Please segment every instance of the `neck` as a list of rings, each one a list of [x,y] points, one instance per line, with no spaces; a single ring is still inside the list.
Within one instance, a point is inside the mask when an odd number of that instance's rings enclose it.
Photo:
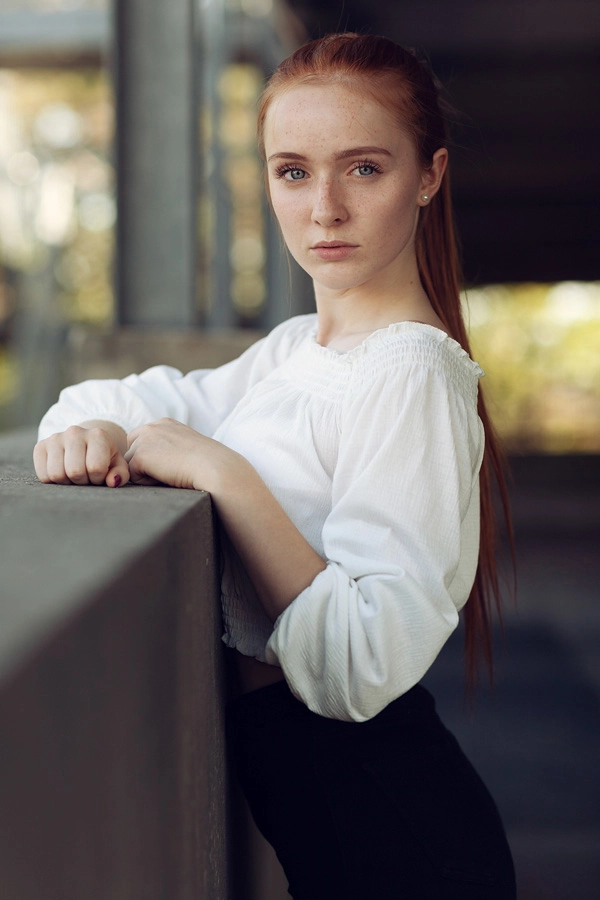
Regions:
[[[318,317],[317,342],[328,347],[345,350],[361,342],[368,334],[396,322],[407,321],[419,321],[443,329],[443,325],[434,312],[421,283],[415,264],[414,271],[405,279],[394,279],[392,283],[382,283],[362,285],[338,291],[315,284],[315,294]]]

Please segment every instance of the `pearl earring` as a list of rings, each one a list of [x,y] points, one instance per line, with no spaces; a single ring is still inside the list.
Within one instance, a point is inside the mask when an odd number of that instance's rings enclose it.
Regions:
[[[426,203],[429,201],[429,197],[427,194],[423,194],[422,196],[422,200],[425,204]]]

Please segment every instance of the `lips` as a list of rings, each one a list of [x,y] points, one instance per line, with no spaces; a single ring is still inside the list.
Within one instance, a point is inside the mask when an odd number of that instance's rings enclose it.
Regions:
[[[311,251],[320,259],[331,261],[339,260],[347,258],[353,251],[357,249],[357,246],[343,241],[321,241],[311,247]]]
[[[348,242],[333,240],[335,241],[322,241],[315,244],[312,249],[321,248],[331,248],[355,246]]]

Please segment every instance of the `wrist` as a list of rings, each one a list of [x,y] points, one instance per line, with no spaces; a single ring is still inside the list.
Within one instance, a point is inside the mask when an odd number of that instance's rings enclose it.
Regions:
[[[229,448],[219,445],[218,452],[208,459],[204,457],[201,465],[192,476],[192,485],[195,490],[207,491],[216,503],[221,503],[234,496],[239,498],[245,487],[252,483],[253,479],[259,479],[256,471],[244,457]]]

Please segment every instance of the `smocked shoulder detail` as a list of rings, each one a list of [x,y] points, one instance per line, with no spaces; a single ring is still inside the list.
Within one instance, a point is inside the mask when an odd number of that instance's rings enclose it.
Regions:
[[[467,395],[476,393],[479,378],[484,374],[481,368],[458,343],[444,332],[432,326],[414,322],[396,323],[372,333],[363,343],[342,354],[316,343],[316,325],[312,328],[308,339],[298,351],[292,355],[285,367],[285,374],[301,389],[314,393],[331,402],[341,401],[352,384],[352,390],[364,388],[388,373],[399,374],[414,366],[439,371]]]
[[[367,384],[375,380],[385,373],[416,366],[441,372],[460,389],[466,392],[476,390],[479,378],[484,374],[481,368],[455,340],[442,331],[431,326],[406,322],[393,325],[370,336],[364,344],[357,348],[353,364],[353,382],[355,386]]]
[[[357,346],[346,352],[342,353],[316,343],[316,326],[313,326],[311,334],[316,349],[331,358],[339,358],[353,363],[367,356],[376,357],[379,352],[398,343],[405,347],[411,344],[425,346],[434,346],[442,344],[479,377],[484,374],[479,365],[472,360],[465,349],[445,332],[428,324],[410,321],[389,324],[386,328],[376,330]],[[399,337],[400,341],[393,340]]]

